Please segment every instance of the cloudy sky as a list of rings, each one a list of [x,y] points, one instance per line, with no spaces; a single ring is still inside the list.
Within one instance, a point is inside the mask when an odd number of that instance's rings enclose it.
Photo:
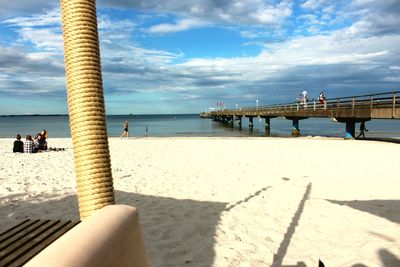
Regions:
[[[158,1],[154,0],[97,0],[97,6],[106,107],[108,114],[197,113],[215,105],[220,100],[228,107],[243,106],[254,106],[258,98],[259,105],[292,102],[303,89],[309,92],[310,97],[316,97],[322,89],[328,98],[333,97],[400,90],[400,0],[298,0],[193,0],[189,1],[175,0]],[[14,0],[0,2],[0,114],[18,114],[39,113],[44,114],[67,113],[63,44],[59,2],[51,0]]]

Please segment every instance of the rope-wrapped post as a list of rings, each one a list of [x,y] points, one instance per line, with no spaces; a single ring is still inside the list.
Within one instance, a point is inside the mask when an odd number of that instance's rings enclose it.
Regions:
[[[100,58],[95,0],[61,0],[61,5],[64,45],[64,51],[67,82],[69,115],[74,154],[80,215],[82,219],[88,216],[94,211],[107,205],[114,204],[114,195],[105,114]]]

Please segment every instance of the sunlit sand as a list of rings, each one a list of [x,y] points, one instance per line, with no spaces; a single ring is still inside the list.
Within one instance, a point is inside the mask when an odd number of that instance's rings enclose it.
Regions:
[[[399,144],[323,138],[132,138],[128,139],[110,138],[110,145],[113,174],[117,203],[138,207],[147,248],[152,266],[271,266],[303,266],[317,266],[319,258],[328,266],[349,266],[360,264],[367,266],[396,266],[400,260],[400,181],[398,171],[400,148]],[[12,139],[0,139],[0,161],[1,197],[0,224],[1,230],[26,218],[46,218],[79,219],[77,204],[71,139],[50,139],[49,146],[66,148],[66,151],[56,151],[33,154],[12,154]]]

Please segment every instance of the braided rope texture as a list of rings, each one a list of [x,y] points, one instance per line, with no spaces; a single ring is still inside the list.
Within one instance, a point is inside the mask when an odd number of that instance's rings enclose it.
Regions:
[[[95,0],[61,0],[62,19],[64,43],[64,51],[67,81],[68,101],[71,132],[73,144],[80,215],[83,220],[95,211],[107,205],[114,204],[114,194],[107,134],[100,58]]]

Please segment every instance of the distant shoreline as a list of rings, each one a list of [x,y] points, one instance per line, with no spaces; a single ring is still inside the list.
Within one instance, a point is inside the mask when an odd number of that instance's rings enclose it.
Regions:
[[[121,123],[127,119],[130,123],[130,135],[135,136],[145,136],[147,127],[149,136],[166,137],[190,137],[194,136],[205,137],[264,137],[268,136],[264,128],[264,122],[260,120],[255,120],[253,128],[249,128],[246,117],[243,122],[243,127],[221,124],[210,119],[201,119],[199,114],[168,114],[156,115],[144,114],[142,115],[107,115],[107,128],[109,137],[119,137],[121,134]],[[0,115],[0,137],[14,137],[18,133],[23,135],[35,133],[42,129],[46,129],[49,133],[51,137],[70,137],[70,116],[66,114],[33,114],[19,115],[14,114],[10,115]],[[329,120],[325,119],[310,119],[301,122],[301,136],[306,137],[334,137],[343,138],[345,129],[343,124],[333,123]],[[369,131],[367,135],[368,139],[376,138],[381,140],[389,138],[396,142],[400,139],[400,125],[397,121],[375,120],[368,124]],[[291,122],[282,118],[276,118],[273,122],[269,137],[286,137],[291,138],[291,131],[292,127]]]
[[[129,116],[133,117],[138,116],[172,116],[170,115],[177,116],[184,116],[191,115],[195,116],[196,115],[200,116],[199,113],[192,113],[176,114],[173,113],[169,114],[110,114],[105,116]],[[49,116],[69,116],[69,114],[18,114],[14,114],[10,115],[0,115],[0,117],[30,117]]]
[[[312,136],[308,135],[300,136],[281,136],[277,135],[267,136],[239,136],[241,137],[233,136],[193,136],[187,135],[189,136],[159,136],[155,135],[153,136],[147,136],[149,137],[141,136],[133,136],[128,138],[124,138],[124,140],[152,139],[152,140],[159,139],[203,139],[246,139],[251,140],[251,139],[255,140],[265,138],[270,139],[297,139],[295,138],[303,139],[326,140],[340,140],[347,141],[343,137],[327,136]],[[352,139],[350,140],[365,141],[369,141],[384,142],[400,144],[400,139],[396,138],[376,138],[372,137],[370,138],[364,138],[366,139],[358,138]],[[59,140],[68,139],[72,140],[72,137],[52,137],[51,139]],[[13,138],[0,136],[0,140],[10,139],[10,141],[15,139]],[[109,139],[121,139],[117,136],[108,136]]]
[[[0,117],[23,117],[28,116],[32,117],[39,116],[68,116],[68,114],[24,114],[22,115],[0,115]]]

